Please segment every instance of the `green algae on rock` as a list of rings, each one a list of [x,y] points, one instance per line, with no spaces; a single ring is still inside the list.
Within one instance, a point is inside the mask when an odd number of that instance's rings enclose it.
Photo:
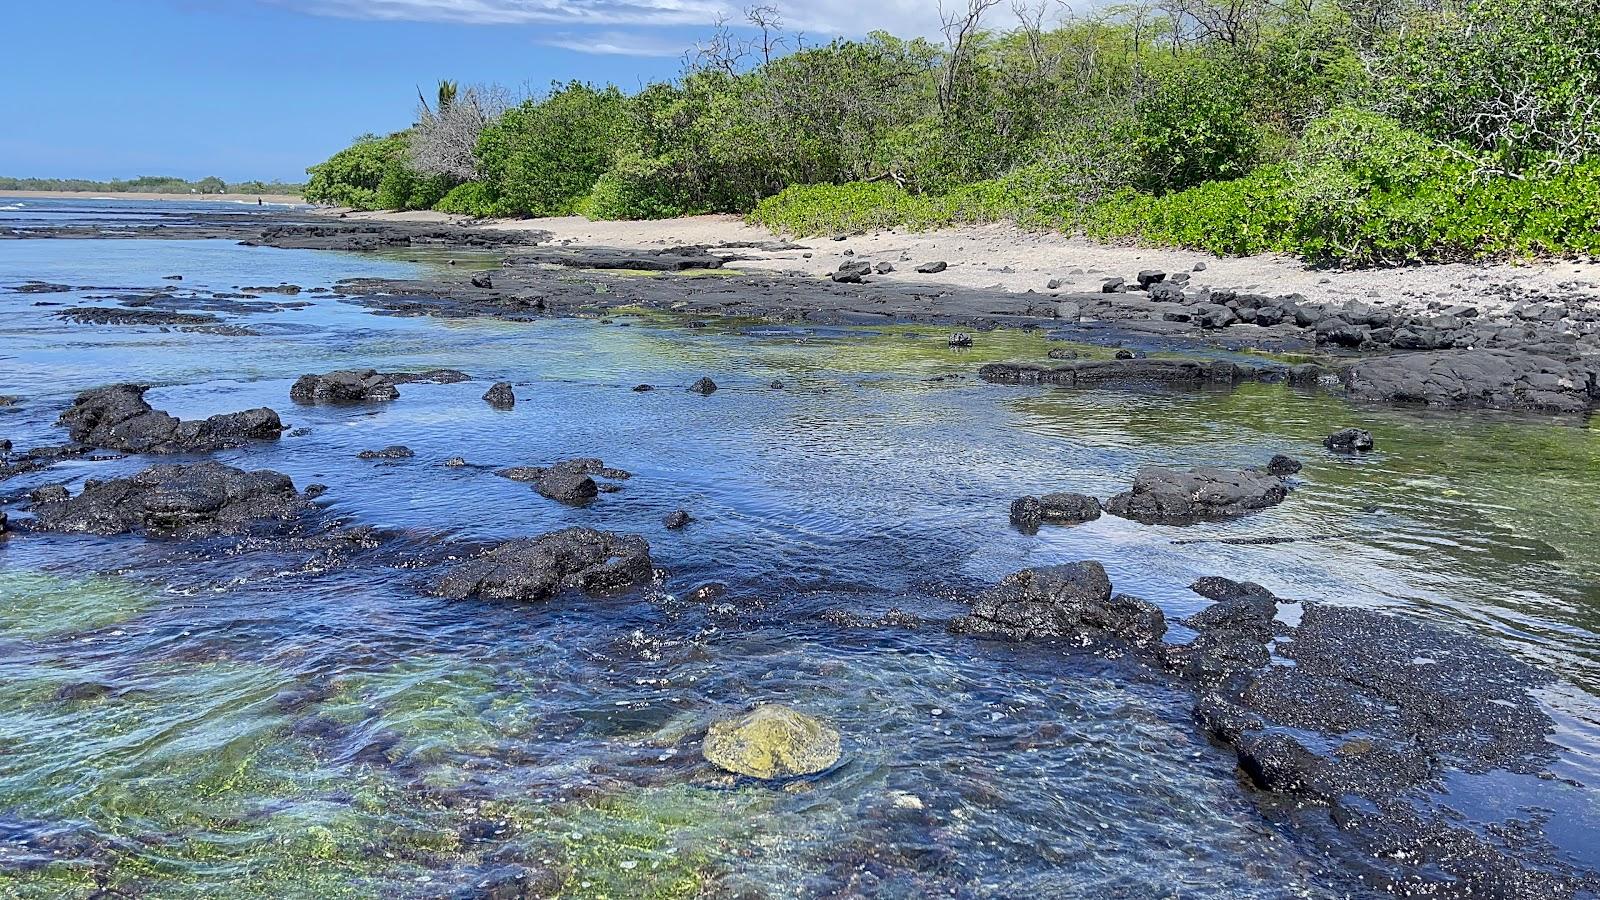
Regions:
[[[746,714],[711,724],[703,744],[702,754],[709,762],[728,771],[766,780],[809,775],[826,770],[837,762],[841,754],[839,733],[822,720],[780,705],[765,704]]]

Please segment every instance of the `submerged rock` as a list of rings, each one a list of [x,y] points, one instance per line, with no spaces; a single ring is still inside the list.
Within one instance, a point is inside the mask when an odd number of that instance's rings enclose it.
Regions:
[[[576,589],[591,593],[618,592],[650,583],[654,572],[647,542],[637,535],[625,536],[586,528],[574,527],[532,538],[511,540],[455,567],[431,586],[434,594],[452,599],[482,598],[533,602],[546,600],[567,589]]]
[[[482,399],[497,409],[510,409],[515,406],[516,398],[511,383],[503,381],[494,384],[484,395]]]
[[[1324,441],[1324,446],[1331,451],[1347,454],[1364,453],[1372,451],[1375,446],[1374,438],[1369,431],[1353,428],[1346,428],[1329,435]]]
[[[686,527],[693,519],[687,511],[680,509],[672,512],[665,516],[663,522],[666,528],[675,530]]]
[[[1288,495],[1288,488],[1281,477],[1253,469],[1234,470],[1211,467],[1201,467],[1185,471],[1161,467],[1146,467],[1139,470],[1131,490],[1112,497],[1104,508],[1114,515],[1148,524],[1187,525],[1209,520],[1234,518],[1278,504]]]
[[[952,621],[950,628],[956,632],[1002,636],[1015,640],[1043,638],[1067,639],[1083,644],[1117,638],[1142,648],[1158,644],[1167,629],[1161,610],[1145,600],[1125,595],[1113,596],[1110,579],[1099,562],[1087,561],[1042,568],[1025,569],[1009,576],[977,598],[970,615]]]
[[[688,387],[688,391],[704,395],[709,395],[718,390],[718,386],[710,377],[701,377]]]
[[[1011,363],[990,363],[979,368],[979,377],[986,382],[1004,384],[1108,385],[1116,383],[1178,385],[1231,384],[1251,380],[1281,380],[1289,376],[1284,367],[1247,365],[1225,360],[1164,359],[1142,359],[1135,351],[1119,350],[1117,360],[1081,360],[1054,367]]]
[[[840,734],[823,720],[780,705],[766,704],[757,707],[749,713],[711,724],[701,748],[704,758],[715,766],[730,772],[764,780],[788,778],[816,774],[833,766],[841,756]]]
[[[149,385],[119,384],[82,392],[57,423],[68,428],[73,440],[81,444],[128,452],[155,453],[205,452],[241,446],[257,440],[276,439],[284,429],[276,412],[266,407],[214,416],[202,421],[183,421],[164,412],[154,410],[144,398]]]
[[[269,470],[245,471],[211,461],[189,465],[156,465],[130,478],[87,482],[79,496],[38,505],[33,509],[35,527],[43,531],[112,535],[129,533],[155,537],[187,537],[242,534],[259,530],[278,530],[313,510],[308,501],[296,491],[289,476]]]
[[[403,445],[392,445],[380,450],[365,450],[358,453],[358,458],[365,460],[393,460],[413,458],[416,454],[411,449]]]
[[[449,384],[469,380],[470,376],[455,370],[434,370],[418,373],[381,373],[371,369],[361,370],[341,370],[319,375],[309,374],[301,376],[291,388],[290,399],[297,403],[310,405],[319,404],[344,405],[392,401],[399,397],[398,385],[422,382]]]
[[[193,327],[219,325],[222,321],[214,315],[200,313],[186,313],[174,311],[146,309],[130,309],[115,307],[77,307],[54,313],[58,317],[77,324]]]

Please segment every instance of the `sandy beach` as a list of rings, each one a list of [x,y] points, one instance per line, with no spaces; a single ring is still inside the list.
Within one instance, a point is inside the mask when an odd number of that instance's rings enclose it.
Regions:
[[[304,199],[297,195],[225,193],[219,194],[158,193],[140,192],[14,191],[0,191],[0,199],[47,199],[106,200],[252,203],[259,199],[267,203],[284,204],[304,204]]]
[[[806,249],[740,251],[739,269],[825,276],[851,258],[892,264],[896,270],[885,278],[1018,292],[1059,290],[1066,293],[1098,290],[1108,277],[1131,278],[1140,271],[1191,272],[1193,285],[1280,294],[1300,294],[1314,301],[1342,302],[1351,300],[1409,310],[1425,310],[1432,304],[1470,303],[1488,312],[1503,310],[1531,294],[1554,293],[1585,295],[1600,304],[1600,261],[1547,259],[1520,263],[1460,263],[1349,270],[1319,269],[1281,254],[1222,259],[1203,252],[1107,245],[1063,234],[1029,232],[1005,224],[912,233],[893,231],[794,241]],[[644,249],[672,246],[774,241],[782,237],[726,214],[651,221],[592,221],[578,217],[478,221],[434,212],[329,212],[359,220],[471,224],[486,229],[549,231],[554,243]],[[949,268],[936,274],[917,274],[917,264],[945,261]]]

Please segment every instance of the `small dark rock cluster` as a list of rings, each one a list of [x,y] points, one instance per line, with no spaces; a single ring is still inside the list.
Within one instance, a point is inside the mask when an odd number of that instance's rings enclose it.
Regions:
[[[333,405],[350,405],[396,400],[399,396],[398,385],[423,382],[444,384],[457,383],[470,380],[470,376],[456,370],[434,370],[418,373],[380,373],[375,370],[343,370],[322,374],[309,374],[301,376],[290,389],[290,397],[293,402],[308,405],[324,404]]]
[[[1017,640],[1049,638],[1071,641],[1084,645],[1116,637],[1138,647],[1158,646],[1167,629],[1161,610],[1147,601],[1126,595],[1113,596],[1111,582],[1100,563],[1089,561],[1020,571],[1009,576],[976,599],[970,615],[953,621],[949,627],[956,632],[996,636]]]
[[[1253,365],[1218,359],[1142,359],[1133,351],[1119,350],[1117,360],[1076,360],[1054,367],[1013,363],[990,363],[979,368],[979,376],[986,382],[1001,384],[1049,384],[1067,386],[1108,386],[1142,384],[1173,386],[1198,385],[1228,385],[1251,381],[1288,381],[1292,383],[1316,382],[1324,372],[1320,367],[1310,364],[1288,366],[1267,364]]]
[[[149,537],[193,537],[243,534],[255,531],[277,531],[308,514],[313,508],[295,488],[290,477],[273,471],[245,471],[213,461],[188,465],[157,465],[129,478],[86,482],[79,496],[35,504],[33,527],[41,531],[73,532],[103,535],[134,534]]]
[[[358,458],[365,460],[396,460],[413,458],[416,454],[411,449],[403,445],[392,445],[380,450],[365,450],[358,453]]]
[[[284,429],[276,412],[266,407],[214,416],[202,421],[182,421],[164,412],[155,410],[143,397],[149,385],[119,384],[82,392],[59,418],[58,424],[67,427],[74,441],[83,445],[136,453],[164,453],[205,452],[241,446],[255,441],[276,439]]]
[[[1101,564],[1087,561],[1016,572],[973,600],[971,613],[948,624],[952,632],[1020,641],[1044,640],[1065,648],[1086,648],[1114,657],[1126,654],[1194,694],[1193,717],[1209,736],[1236,753],[1240,770],[1262,790],[1299,801],[1291,815],[1331,824],[1376,856],[1401,864],[1385,876],[1398,894],[1463,897],[1561,897],[1583,895],[1586,875],[1555,861],[1540,849],[1487,835],[1437,800],[1451,774],[1499,771],[1544,777],[1556,751],[1549,739],[1556,725],[1529,694],[1550,676],[1482,642],[1453,631],[1363,609],[1305,602],[1296,627],[1276,620],[1280,600],[1261,585],[1218,577],[1200,578],[1192,590],[1216,602],[1183,623],[1197,635],[1186,644],[1165,644],[1166,622],[1160,609],[1139,598],[1116,594]]]
[[[602,460],[595,458],[579,458],[560,462],[548,467],[521,466],[498,470],[496,474],[512,480],[531,484],[541,496],[570,505],[583,504],[595,498],[603,491],[613,491],[618,488],[613,484],[596,482],[595,475],[613,481],[627,480],[632,475],[624,470],[607,467]]]
[[[1025,496],[1014,501],[1010,510],[1010,520],[1019,530],[1030,534],[1036,532],[1042,524],[1061,525],[1074,525],[1099,519],[1103,511],[1099,499],[1087,495],[1071,493],[1051,493],[1041,497]]]
[[[455,567],[432,584],[433,594],[455,600],[474,598],[534,602],[546,600],[569,588],[597,594],[618,592],[650,583],[655,573],[646,540],[636,535],[625,536],[586,528],[570,528],[533,538],[517,539],[503,543]]]

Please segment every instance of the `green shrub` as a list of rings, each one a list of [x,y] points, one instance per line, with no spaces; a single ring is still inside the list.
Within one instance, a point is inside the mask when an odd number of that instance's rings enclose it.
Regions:
[[[1203,250],[1219,255],[1249,255],[1286,249],[1287,234],[1293,226],[1293,206],[1287,195],[1288,180],[1282,166],[1263,166],[1243,178],[1230,181],[1212,182],[1184,191],[1157,197],[1128,188],[1116,193],[1086,211],[1084,229],[1089,236],[1106,241],[1133,241]]]
[[[460,184],[453,188],[441,199],[432,206],[435,210],[451,214],[479,217],[492,217],[500,214],[498,210],[498,199],[491,187],[482,181],[473,181]]]
[[[1569,168],[1540,167],[1517,176],[1487,173],[1466,148],[1441,145],[1374,113],[1343,108],[1310,126],[1299,154],[1290,163],[1260,167],[1242,179],[1209,183],[1161,197],[1127,190],[1095,206],[1085,228],[1092,237],[1188,247],[1228,256],[1272,251],[1293,253],[1314,261],[1364,265],[1600,251],[1600,159]]]
[[[794,185],[760,202],[749,216],[750,221],[778,232],[800,236],[871,231],[931,222],[937,218],[927,207],[926,199],[908,193],[894,184],[886,182],[855,182],[842,185]]]
[[[307,170],[310,176],[304,195],[308,202],[362,209],[379,209],[379,190],[386,175],[398,167],[403,167],[407,150],[405,135],[401,133],[384,138],[368,135],[360,138],[350,147],[337,153],[328,160]]]
[[[599,89],[575,81],[556,90],[540,102],[530,101],[510,110],[481,133],[476,153],[485,177],[498,198],[496,208],[503,214],[541,216],[568,215],[613,163],[625,122],[624,96],[614,87]]]
[[[1600,0],[1469,0],[1417,8],[1402,28],[1393,31],[1375,56],[1372,100],[1378,108],[1430,136],[1464,144],[1494,160],[1504,171],[1517,171],[1548,163],[1552,169],[1600,154],[1600,115],[1596,115],[1595,98],[1600,88]]]
[[[454,183],[453,179],[443,176],[423,176],[412,169],[407,158],[403,156],[392,161],[380,182],[374,201],[376,208],[395,210],[431,209],[448,193]]]
[[[1256,160],[1261,140],[1260,128],[1249,113],[1248,79],[1240,76],[1236,64],[1225,59],[1197,58],[1160,77],[1155,90],[1136,104],[1138,134],[1133,141],[1142,161],[1142,186],[1154,191],[1180,190],[1211,180],[1234,178],[1245,174]]]
[[[646,158],[635,154],[628,154],[619,158],[616,164],[596,181],[593,190],[576,206],[579,213],[592,219],[636,220],[669,218],[707,211],[702,207],[697,207],[694,193],[686,183],[680,171],[670,159],[661,157]]]

